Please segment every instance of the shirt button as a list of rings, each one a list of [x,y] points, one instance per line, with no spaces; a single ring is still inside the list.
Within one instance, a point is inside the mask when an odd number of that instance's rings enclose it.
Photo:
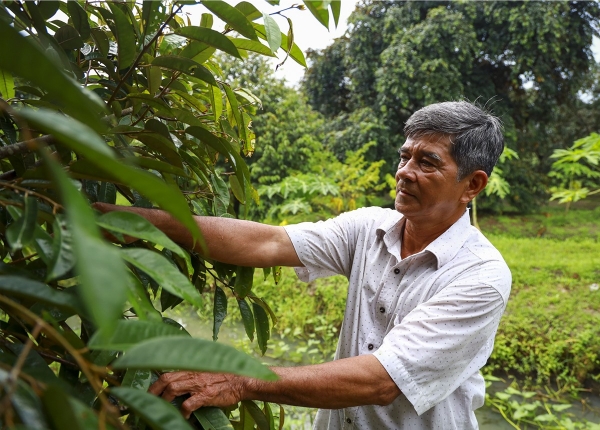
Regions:
[[[385,313],[385,308],[384,307],[380,307],[379,310],[381,313]]]
[[[373,344],[368,344],[368,350],[373,350],[374,346]]]
[[[346,421],[349,425],[350,424],[352,423],[352,420],[349,418],[347,418]]]
[[[397,274],[401,273],[400,272],[400,269],[396,268],[395,270],[394,268],[394,273]]]

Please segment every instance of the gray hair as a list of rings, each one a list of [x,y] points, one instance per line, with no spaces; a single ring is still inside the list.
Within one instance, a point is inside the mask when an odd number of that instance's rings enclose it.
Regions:
[[[429,105],[415,112],[407,121],[404,130],[405,138],[416,138],[435,135],[448,138],[452,145],[451,153],[458,166],[458,175],[457,180],[461,180],[477,170],[483,170],[489,177],[504,148],[504,140],[501,121],[495,116],[485,111],[481,107],[466,101],[445,102]]]

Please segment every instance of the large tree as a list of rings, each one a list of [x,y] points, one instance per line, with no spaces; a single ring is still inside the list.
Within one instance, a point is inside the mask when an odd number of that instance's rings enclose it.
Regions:
[[[564,146],[582,134],[572,135],[573,127],[564,126],[576,120],[578,124],[592,119],[592,105],[581,101],[579,94],[586,84],[594,63],[590,47],[600,19],[600,5],[595,2],[400,2],[366,0],[351,15],[348,34],[320,53],[311,53],[312,64],[305,80],[305,87],[311,103],[316,109],[333,118],[366,109],[387,129],[390,137],[380,142],[382,146],[401,143],[403,124],[414,111],[430,103],[465,98],[489,104],[505,123],[507,143],[519,152],[519,158],[511,161],[505,171],[512,186],[512,204],[523,210],[531,207],[533,198],[545,193],[545,174],[550,167],[549,156],[555,148]],[[347,145],[346,141],[338,140],[332,146]]]

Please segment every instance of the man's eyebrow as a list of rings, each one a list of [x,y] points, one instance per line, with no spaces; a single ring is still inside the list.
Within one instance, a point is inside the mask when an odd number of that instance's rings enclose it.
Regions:
[[[428,157],[440,162],[442,162],[443,161],[441,157],[436,153],[432,152],[425,152],[422,154],[426,157]]]

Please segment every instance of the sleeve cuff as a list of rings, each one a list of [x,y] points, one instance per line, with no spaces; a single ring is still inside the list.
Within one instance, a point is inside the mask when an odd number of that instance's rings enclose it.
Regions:
[[[372,353],[379,361],[400,390],[413,406],[417,414],[420,415],[430,409],[433,405],[426,401],[421,394],[418,386],[413,379],[402,362],[397,355],[390,351],[386,351],[385,346]]]

